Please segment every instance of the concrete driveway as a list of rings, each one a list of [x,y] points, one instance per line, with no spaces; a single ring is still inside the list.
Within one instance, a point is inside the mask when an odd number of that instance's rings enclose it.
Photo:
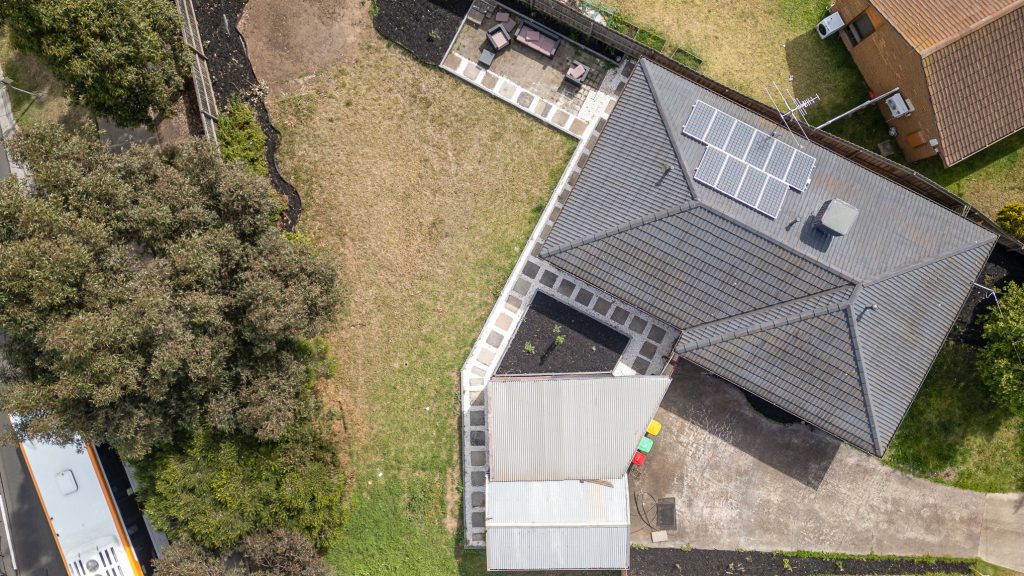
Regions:
[[[1024,494],[980,494],[938,484],[897,472],[871,457],[803,424],[781,425],[756,413],[739,390],[689,364],[681,364],[657,415],[664,427],[642,472],[633,477],[630,488],[649,505],[659,498],[675,497],[677,530],[669,532],[669,542],[652,545],[649,528],[633,509],[632,541],[646,545],[722,549],[774,550],[974,557],[1024,572]]]

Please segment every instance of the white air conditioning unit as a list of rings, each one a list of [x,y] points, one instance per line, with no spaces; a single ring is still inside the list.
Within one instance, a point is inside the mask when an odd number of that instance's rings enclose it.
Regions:
[[[886,99],[885,102],[889,109],[892,117],[894,119],[903,117],[909,115],[913,110],[908,101],[904,99],[901,93],[898,93]]]
[[[824,39],[838,32],[845,24],[840,14],[838,12],[830,14],[820,22],[818,23],[817,28],[818,33],[821,39]]]

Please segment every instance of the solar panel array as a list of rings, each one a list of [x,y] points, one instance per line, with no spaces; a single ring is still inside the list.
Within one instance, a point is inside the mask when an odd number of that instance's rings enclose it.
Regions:
[[[708,146],[695,174],[694,179],[707,185],[722,193],[739,201],[772,218],[777,218],[782,206],[788,187],[786,183],[753,166],[742,161],[713,146]]]
[[[807,189],[816,162],[813,157],[769,135],[698,99],[682,133],[708,145],[695,179],[773,218],[777,217],[789,187],[801,192]]]

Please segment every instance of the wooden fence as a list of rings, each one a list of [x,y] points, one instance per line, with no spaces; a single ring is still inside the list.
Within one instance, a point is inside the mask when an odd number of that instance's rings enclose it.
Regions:
[[[218,112],[206,58],[192,0],[175,0],[176,6],[184,21],[183,32],[184,41],[193,54],[192,71],[192,76],[204,133],[208,139],[215,143],[217,142],[217,126]]]
[[[501,0],[525,13],[538,13],[556,21],[575,32],[635,59],[645,58],[686,78],[696,84],[752,111],[770,122],[784,126],[777,110],[709,78],[654,49],[592,20],[573,7],[554,0]],[[1024,244],[1005,232],[992,220],[959,197],[914,170],[812,126],[804,124],[804,128],[810,140],[859,165],[947,208],[999,235],[999,243],[1013,250],[1024,250]]]

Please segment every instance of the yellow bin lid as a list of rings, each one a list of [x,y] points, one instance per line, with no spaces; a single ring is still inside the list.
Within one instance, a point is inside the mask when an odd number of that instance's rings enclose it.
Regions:
[[[661,430],[662,426],[660,422],[656,420],[652,420],[646,429],[646,433],[652,436],[657,436]]]

